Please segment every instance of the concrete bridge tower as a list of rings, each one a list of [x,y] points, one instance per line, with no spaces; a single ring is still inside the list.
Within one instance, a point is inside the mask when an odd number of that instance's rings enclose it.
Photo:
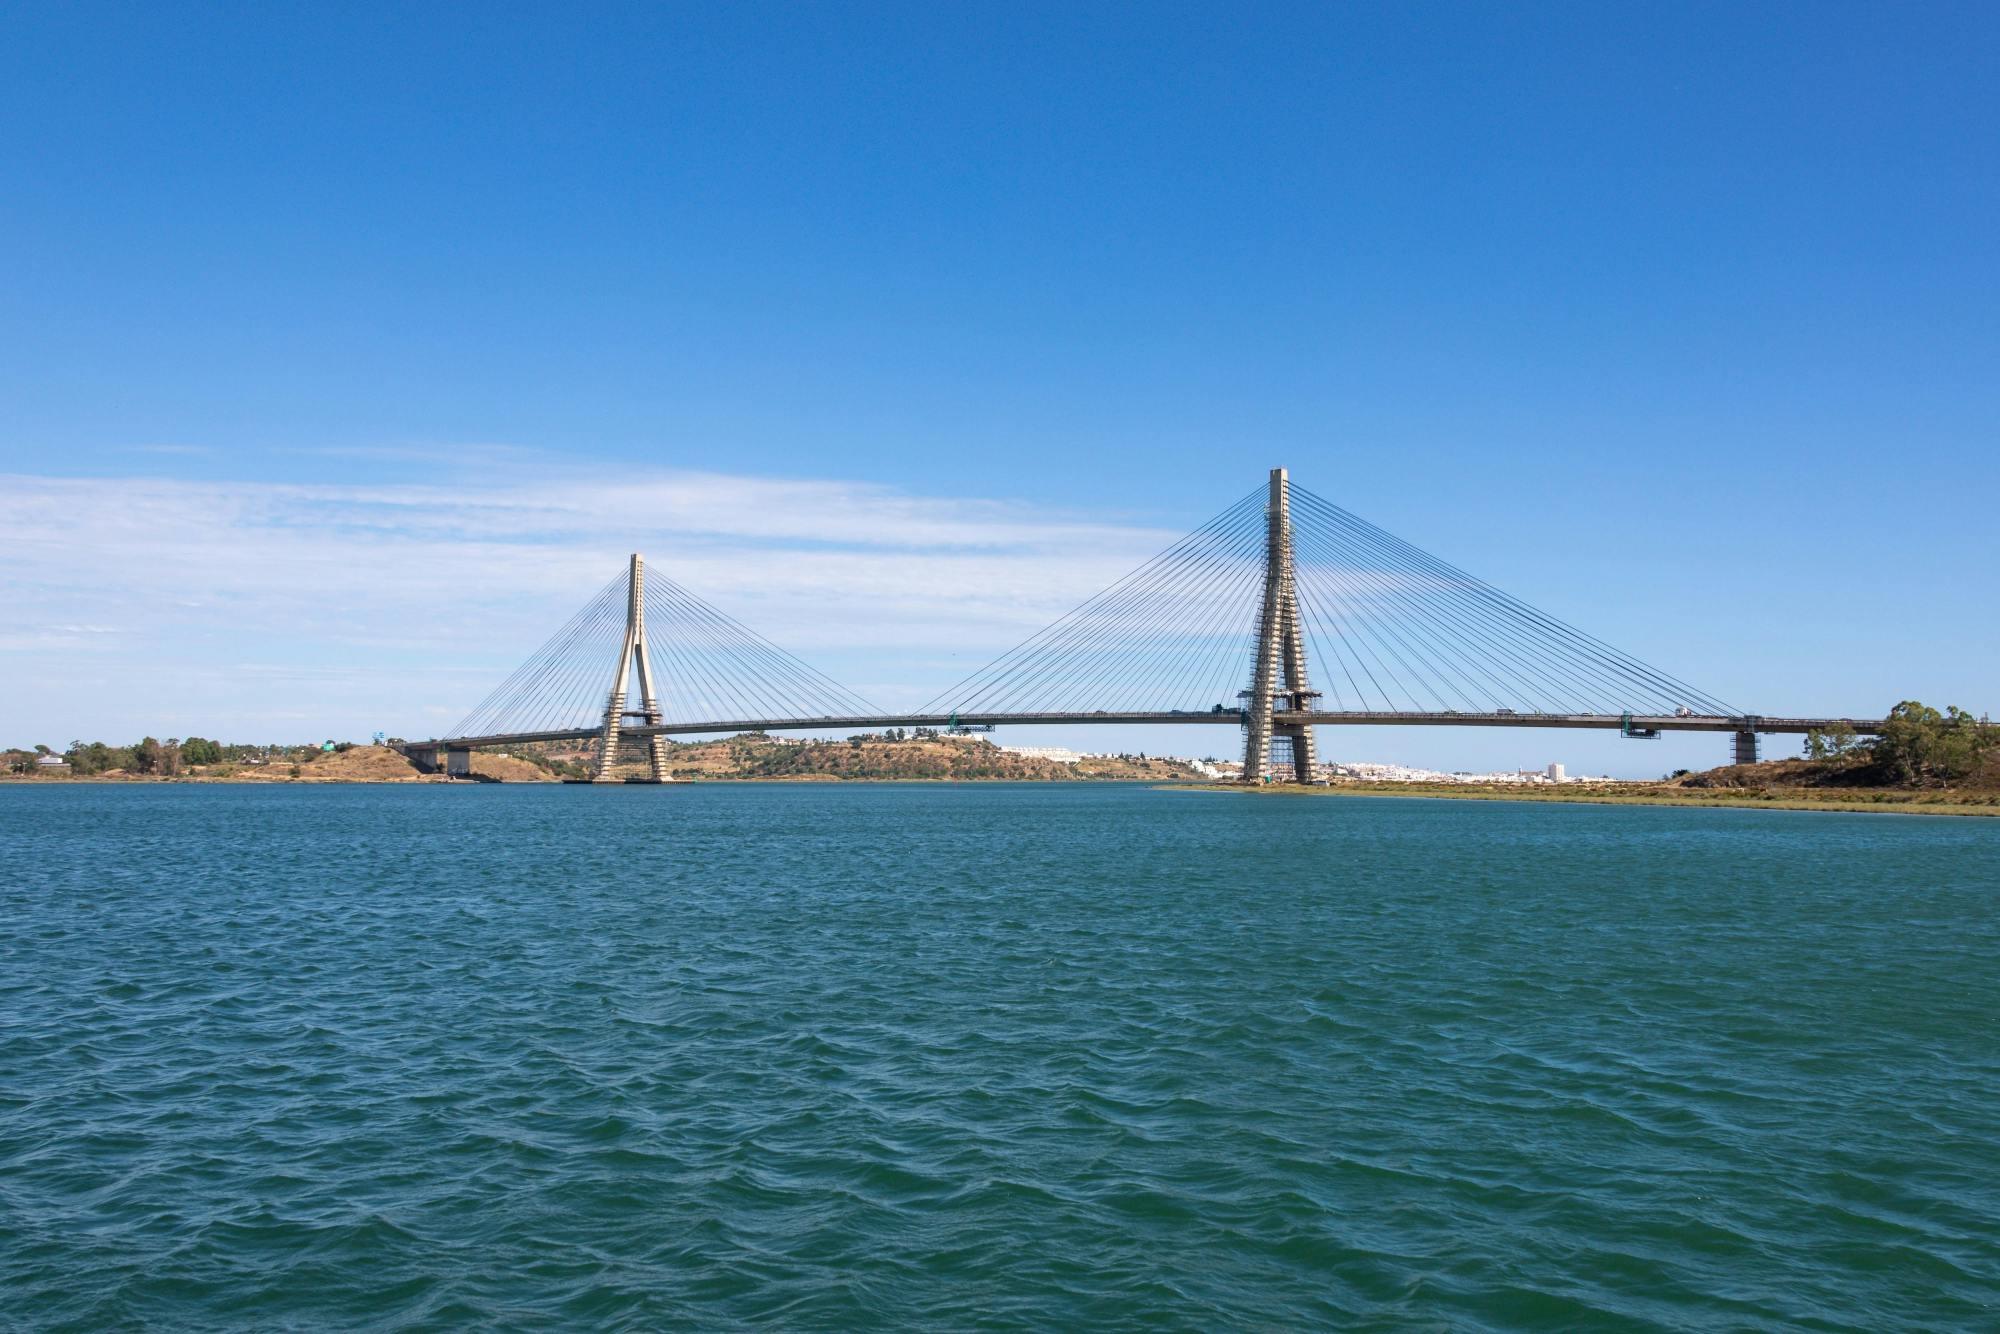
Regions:
[[[1289,778],[1307,784],[1314,778],[1314,745],[1311,725],[1274,720],[1274,713],[1306,711],[1320,693],[1310,688],[1296,586],[1287,469],[1279,468],[1270,471],[1267,510],[1266,564],[1252,685],[1244,694],[1247,701],[1243,782],[1257,784],[1283,779],[1272,773],[1271,753],[1274,737],[1288,741],[1291,755]]]
[[[642,555],[634,552],[630,558],[627,610],[625,631],[606,707],[594,780],[610,782],[609,771],[616,758],[622,726],[627,717],[639,718],[647,725],[658,726],[663,720],[649,662],[644,623],[644,564]],[[665,738],[655,731],[646,735],[649,782],[667,782]],[[635,666],[640,690],[640,709],[626,710],[628,686]]]

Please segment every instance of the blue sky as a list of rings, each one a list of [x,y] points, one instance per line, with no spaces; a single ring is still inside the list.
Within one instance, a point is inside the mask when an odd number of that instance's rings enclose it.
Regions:
[[[329,7],[12,6],[0,19],[0,582],[15,610],[0,637],[0,735],[10,742],[155,732],[287,737],[418,730],[463,711],[636,547],[684,560],[684,582],[889,702],[917,697],[1287,465],[1312,489],[1718,695],[1767,711],[1875,712],[1902,696],[1993,706],[1996,429],[2000,422],[1998,14],[1989,6],[1065,6]],[[1546,761],[1642,772],[1711,758],[1715,746],[1437,733],[1337,740],[1335,752],[1454,765]]]

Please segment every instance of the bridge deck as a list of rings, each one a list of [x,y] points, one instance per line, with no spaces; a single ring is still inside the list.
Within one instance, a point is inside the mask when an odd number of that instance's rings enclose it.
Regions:
[[[1461,726],[1619,730],[1626,728],[1663,731],[1800,734],[1840,724],[1863,736],[1880,733],[1881,719],[1701,715],[1681,716],[1583,714],[1315,711],[1275,711],[1273,720],[1276,725],[1350,726]],[[1096,712],[895,715],[713,720],[622,726],[622,736],[722,734],[761,731],[877,730],[889,727],[924,727],[1028,725],[1131,725],[1182,724],[1236,727],[1242,722],[1238,712]],[[601,726],[438,739],[407,743],[405,749],[473,749],[524,743],[589,739],[600,735]]]

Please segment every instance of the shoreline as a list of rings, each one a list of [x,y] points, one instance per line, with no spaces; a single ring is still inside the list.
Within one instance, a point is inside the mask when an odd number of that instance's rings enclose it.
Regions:
[[[1063,780],[1012,778],[771,776],[680,778],[658,786],[737,785],[906,784],[945,785],[1003,783],[1066,787],[1143,783],[1154,791],[1290,798],[1392,798],[1611,806],[1639,806],[1971,817],[2000,817],[2000,794],[1963,799],[1915,799],[1900,793],[1873,791],[1859,798],[1801,796],[1791,790],[1774,795],[1770,789],[1612,792],[1599,788],[1570,793],[1531,789],[1413,784],[1356,784],[1303,788],[1292,784],[1253,788],[1231,783],[1175,783],[1140,778]],[[390,779],[301,776],[297,778],[141,777],[0,777],[0,786],[23,787],[163,785],[254,787],[317,786],[656,786],[643,783],[596,784],[561,780],[448,779],[437,775]]]
[[[1804,796],[1789,792],[1773,796],[1770,789],[1748,789],[1732,795],[1728,790],[1687,790],[1687,795],[1655,789],[1630,792],[1608,792],[1598,788],[1569,794],[1492,787],[1415,784],[1359,784],[1312,787],[1289,785],[1248,787],[1237,784],[1155,784],[1155,791],[1294,797],[1400,798],[1616,806],[1643,806],[1797,811],[1834,813],[1985,817],[2000,817],[2000,796],[1980,796],[1970,800],[1923,800],[1896,793],[1850,798]]]
[[[943,776],[845,777],[819,774],[672,778],[663,783],[616,779],[606,780],[555,778],[519,779],[466,778],[429,774],[406,778],[301,777],[259,778],[194,776],[156,777],[44,777],[0,776],[0,786],[30,787],[184,785],[279,787],[299,785],[402,786],[433,785],[533,787],[541,786],[676,787],[707,785],[996,784],[1032,784],[1066,788],[1123,784],[1167,788],[1193,785],[1167,783],[1152,777],[1091,777],[1061,779],[1023,777],[963,778]]]

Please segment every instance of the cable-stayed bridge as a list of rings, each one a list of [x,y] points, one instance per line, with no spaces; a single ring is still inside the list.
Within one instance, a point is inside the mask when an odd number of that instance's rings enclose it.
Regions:
[[[1293,484],[1280,468],[1260,487],[1108,588],[911,712],[886,713],[678,584],[649,571],[639,555],[446,736],[403,747],[422,765],[466,774],[472,749],[530,742],[595,740],[598,777],[622,759],[643,758],[648,781],[667,779],[665,736],[755,731],[872,729],[911,726],[959,730],[1026,724],[1235,724],[1242,730],[1245,782],[1312,781],[1318,726],[1421,725],[1608,729],[1640,740],[1676,730],[1731,733],[1737,763],[1756,759],[1758,734],[1801,733],[1842,723],[1861,735],[1879,731],[1879,720],[1769,716],[1745,711],[1608,645]]]

